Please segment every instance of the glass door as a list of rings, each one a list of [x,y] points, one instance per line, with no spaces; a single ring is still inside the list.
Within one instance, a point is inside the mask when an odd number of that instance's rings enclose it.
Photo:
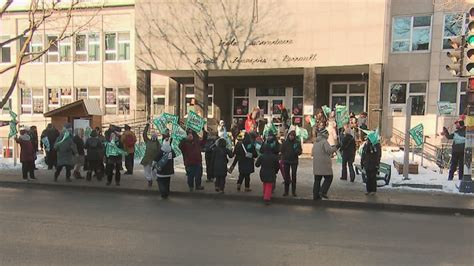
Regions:
[[[284,103],[284,99],[280,97],[258,97],[257,100],[258,108],[259,106],[261,116],[263,117],[266,122],[270,120],[271,119],[273,119],[273,123],[278,126],[281,125],[282,121],[282,117],[281,116],[282,112],[281,108]]]

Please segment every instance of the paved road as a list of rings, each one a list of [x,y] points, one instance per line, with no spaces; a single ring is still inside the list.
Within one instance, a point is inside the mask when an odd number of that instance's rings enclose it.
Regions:
[[[0,189],[0,265],[34,264],[39,265],[166,265],[174,264],[187,265],[423,265],[474,264],[472,255],[474,250],[474,219],[469,217],[425,215],[276,205],[268,206],[259,203],[180,199],[161,200],[156,196],[142,196],[107,193],[28,189]]]

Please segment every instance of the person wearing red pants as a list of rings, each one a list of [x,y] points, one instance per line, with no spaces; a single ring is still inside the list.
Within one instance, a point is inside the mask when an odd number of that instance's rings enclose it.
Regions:
[[[265,204],[269,205],[271,200],[273,185],[276,179],[276,175],[279,169],[279,164],[277,155],[273,152],[272,147],[268,144],[264,144],[262,148],[263,154],[259,156],[256,162],[255,166],[260,168],[260,178],[263,183],[263,196]]]

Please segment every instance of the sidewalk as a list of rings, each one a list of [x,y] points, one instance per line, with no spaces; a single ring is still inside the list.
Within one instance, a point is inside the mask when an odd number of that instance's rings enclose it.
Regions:
[[[329,200],[325,200],[316,202],[312,200],[312,188],[313,184],[312,163],[311,159],[301,159],[298,172],[297,197],[282,197],[283,189],[282,178],[280,173],[277,180],[277,187],[274,194],[274,202],[283,204],[302,205],[311,205],[329,207],[358,208],[372,208],[376,209],[419,212],[431,212],[447,214],[453,214],[458,213],[466,215],[474,215],[474,197],[470,194],[450,194],[441,192],[404,189],[397,189],[390,187],[379,187],[377,196],[364,196],[365,186],[361,181],[361,177],[357,175],[355,183],[339,180],[340,166],[334,164],[334,170],[335,176],[329,192]],[[0,186],[20,188],[24,187],[33,188],[80,189],[139,194],[158,194],[157,185],[155,181],[153,187],[148,189],[143,173],[143,167],[137,164],[133,175],[122,175],[121,187],[116,187],[113,183],[110,187],[105,185],[105,181],[99,182],[95,179],[90,182],[73,179],[73,182],[65,182],[64,171],[56,184],[53,180],[53,171],[44,169],[42,165],[38,165],[41,170],[35,171],[38,181],[22,182],[20,169],[0,169]],[[203,178],[204,191],[194,192],[189,192],[183,166],[179,158],[176,163],[176,173],[171,182],[171,197],[210,197],[218,199],[260,201],[262,196],[262,189],[260,180],[258,176],[258,171],[251,176],[251,192],[240,192],[236,191],[237,169],[227,178],[225,195],[218,195],[214,190],[214,184],[205,182],[205,174]]]

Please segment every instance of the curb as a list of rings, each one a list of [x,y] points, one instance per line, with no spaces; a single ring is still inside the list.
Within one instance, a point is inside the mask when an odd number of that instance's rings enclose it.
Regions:
[[[341,200],[324,200],[316,201],[306,198],[282,198],[278,197],[272,199],[272,203],[294,206],[305,206],[321,208],[361,209],[400,212],[423,213],[430,214],[474,216],[474,209],[412,205],[388,203],[364,202]],[[107,187],[88,186],[80,185],[71,185],[44,183],[28,183],[9,181],[0,181],[0,187],[9,188],[44,189],[63,190],[71,190],[93,192],[122,193],[131,195],[154,196],[159,196],[158,190],[148,190],[132,188],[125,188],[113,186]],[[173,197],[201,199],[223,199],[231,201],[256,202],[262,202],[262,197],[253,195],[236,195],[195,192],[171,191]]]

